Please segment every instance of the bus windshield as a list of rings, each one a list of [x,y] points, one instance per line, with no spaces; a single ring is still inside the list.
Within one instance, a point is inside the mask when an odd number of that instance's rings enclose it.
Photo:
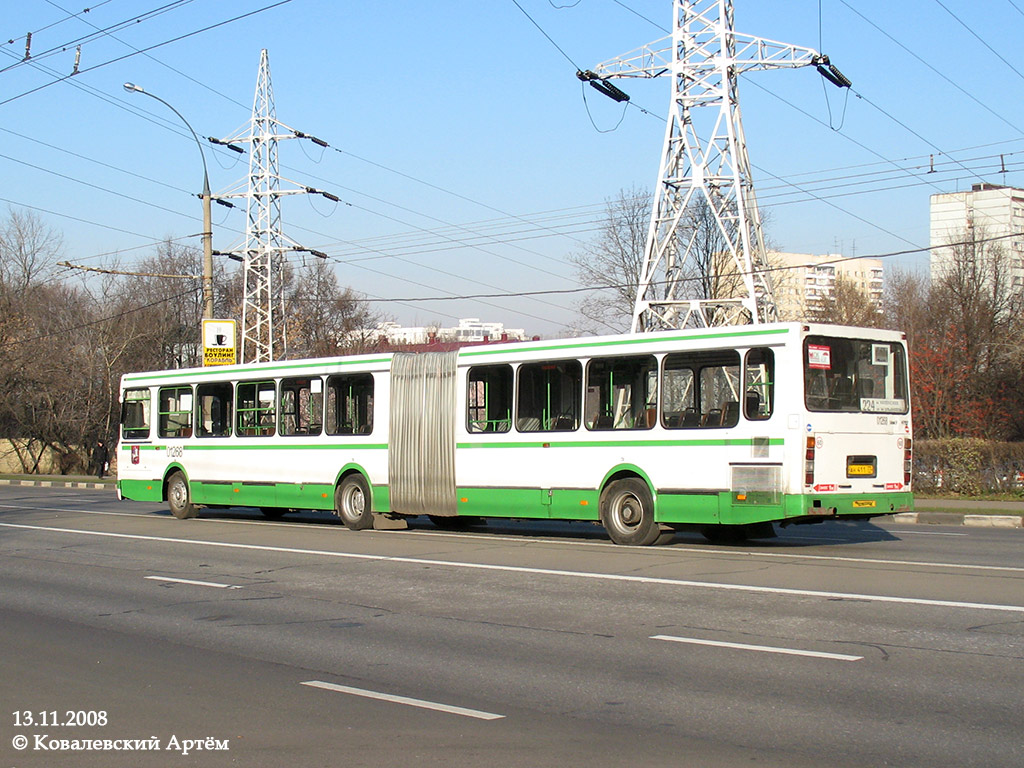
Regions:
[[[908,407],[906,361],[903,345],[895,342],[823,336],[807,336],[803,348],[804,386],[805,403],[808,410],[824,412],[907,413]]]

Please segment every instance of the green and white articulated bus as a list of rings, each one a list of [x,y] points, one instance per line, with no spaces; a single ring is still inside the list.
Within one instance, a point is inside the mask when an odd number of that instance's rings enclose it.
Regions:
[[[118,491],[120,498],[167,503],[177,518],[195,517],[200,507],[257,506],[270,518],[298,509],[332,510],[352,530],[386,525],[382,520],[426,515],[443,527],[485,518],[557,519],[600,522],[615,543],[644,545],[666,540],[676,529],[697,528],[711,539],[772,534],[772,525],[863,518],[911,509],[912,436],[905,336],[895,331],[788,323],[472,346],[448,352],[377,354],[126,374],[121,381],[122,418],[118,457]]]

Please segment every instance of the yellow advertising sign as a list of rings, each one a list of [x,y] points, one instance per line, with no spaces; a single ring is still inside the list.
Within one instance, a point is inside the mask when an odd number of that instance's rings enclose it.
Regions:
[[[203,365],[209,366],[235,364],[236,360],[236,320],[203,319],[202,323]]]

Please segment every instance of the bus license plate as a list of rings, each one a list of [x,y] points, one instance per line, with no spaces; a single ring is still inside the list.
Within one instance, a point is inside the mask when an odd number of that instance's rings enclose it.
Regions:
[[[847,457],[846,477],[876,477],[877,459],[873,456],[861,455]]]
[[[875,500],[855,500],[851,503],[853,508],[873,508],[877,505]]]

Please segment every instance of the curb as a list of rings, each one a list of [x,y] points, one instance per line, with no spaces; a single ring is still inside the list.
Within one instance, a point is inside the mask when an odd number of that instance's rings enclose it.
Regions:
[[[0,485],[11,486],[48,487],[57,487],[100,490],[105,489],[115,490],[115,485],[111,483],[95,482],[73,481],[35,480],[4,479],[0,479]]]
[[[890,517],[895,523],[918,524],[957,525],[972,527],[999,528],[1003,529],[1024,528],[1024,516],[1014,515],[995,515],[967,514],[944,512],[911,512],[894,514]]]

